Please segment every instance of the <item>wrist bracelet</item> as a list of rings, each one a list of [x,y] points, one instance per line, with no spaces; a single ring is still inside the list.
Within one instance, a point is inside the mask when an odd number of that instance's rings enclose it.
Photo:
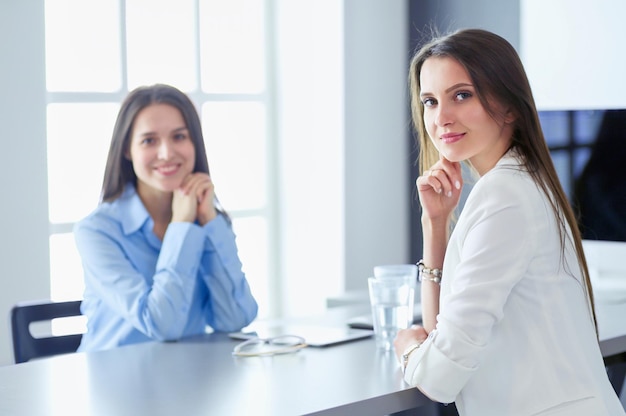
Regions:
[[[422,343],[411,344],[407,349],[406,348],[402,355],[402,370],[403,374],[405,373],[411,353],[412,353],[420,347]]]
[[[423,259],[416,263],[418,267],[418,278],[420,282],[423,282],[424,280],[431,281],[440,285],[442,277],[442,269],[434,268],[430,268],[425,266]]]

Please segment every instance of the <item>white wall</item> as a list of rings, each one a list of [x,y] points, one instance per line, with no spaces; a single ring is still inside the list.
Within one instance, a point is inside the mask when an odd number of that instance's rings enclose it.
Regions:
[[[408,140],[410,129],[407,92],[408,44],[408,3],[403,0],[382,1],[378,0],[345,0],[345,36],[344,40],[345,72],[345,240],[345,286],[346,290],[367,289],[366,278],[371,276],[375,265],[409,262],[409,200],[411,196],[408,184],[413,181],[409,176],[409,167],[416,155],[410,155]]]
[[[622,0],[521,0],[521,54],[539,110],[564,109],[589,109],[626,108],[626,83],[624,79],[626,64],[626,57],[624,53],[626,2]]]
[[[0,174],[3,195],[0,207],[0,365],[12,363],[12,353],[8,319],[10,307],[19,300],[48,298],[49,294],[49,271],[47,203],[45,107],[45,100],[43,0],[2,0],[0,4],[0,122],[1,151]]]

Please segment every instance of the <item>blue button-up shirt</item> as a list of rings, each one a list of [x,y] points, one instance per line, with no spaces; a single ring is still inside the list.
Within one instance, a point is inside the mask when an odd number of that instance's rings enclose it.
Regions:
[[[257,315],[257,304],[252,295],[238,256],[234,233],[222,214],[203,226],[186,222],[174,222],[169,225],[162,242],[153,232],[154,223],[132,185],[127,185],[124,193],[116,201],[103,203],[91,214],[75,225],[74,234],[84,269],[85,283],[84,299],[81,308],[89,323],[78,351],[99,350],[150,340],[173,340],[206,332],[207,325],[217,331],[235,331],[249,324]]]

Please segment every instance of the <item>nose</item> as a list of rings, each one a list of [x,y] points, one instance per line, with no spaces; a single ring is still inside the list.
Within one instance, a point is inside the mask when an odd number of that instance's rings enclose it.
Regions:
[[[171,143],[167,140],[162,140],[159,145],[158,150],[158,158],[163,160],[167,160],[170,156],[172,154],[172,150]]]
[[[453,123],[453,112],[448,104],[443,104],[439,103],[437,107],[436,113],[435,122],[438,126],[442,127]]]

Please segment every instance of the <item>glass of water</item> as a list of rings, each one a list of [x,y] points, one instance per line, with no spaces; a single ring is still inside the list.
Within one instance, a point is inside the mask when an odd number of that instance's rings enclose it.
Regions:
[[[372,310],[374,332],[378,348],[385,350],[392,350],[394,340],[398,330],[407,328],[412,324],[417,272],[417,265],[391,265],[389,266],[376,266],[375,271],[376,276],[368,278],[369,293]]]

